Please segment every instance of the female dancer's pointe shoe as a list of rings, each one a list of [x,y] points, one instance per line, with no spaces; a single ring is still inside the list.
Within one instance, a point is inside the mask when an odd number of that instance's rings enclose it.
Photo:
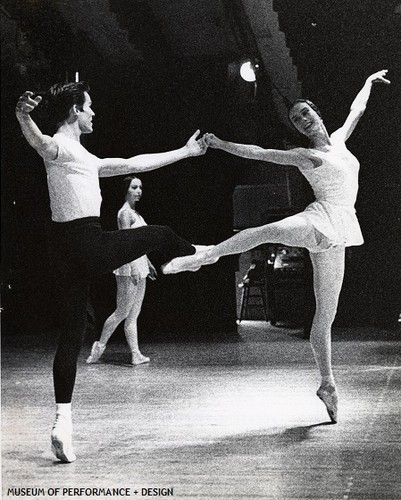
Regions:
[[[201,265],[203,265],[199,262],[199,258],[202,254],[200,252],[193,255],[186,256],[182,257],[178,257],[173,259],[167,263],[161,266],[161,270],[163,274],[175,274],[186,271],[190,271],[194,272],[200,269]]]
[[[169,262],[161,266],[162,274],[174,274],[186,271],[194,272],[199,270],[203,265],[207,265],[212,264],[218,261],[217,257],[214,258],[210,257],[210,251],[214,246],[208,246],[204,248],[195,246],[196,250],[197,250],[195,254],[181,257],[177,257],[173,259]]]
[[[131,364],[134,365],[138,365],[150,362],[150,358],[143,355],[139,351],[137,352],[132,352],[132,359]]]
[[[328,414],[330,418],[333,423],[337,423],[338,401],[338,397],[335,385],[324,385],[319,388],[316,394],[322,400],[326,407]]]
[[[196,253],[201,252],[208,250],[215,247],[213,246],[215,245],[191,245],[196,249]]]
[[[86,363],[97,363],[102,355],[106,347],[107,346],[99,343],[101,342],[95,341],[92,347],[90,356],[87,358]]]

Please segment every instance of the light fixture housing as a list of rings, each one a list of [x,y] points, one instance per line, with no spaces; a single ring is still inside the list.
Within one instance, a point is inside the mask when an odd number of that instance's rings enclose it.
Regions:
[[[247,60],[242,63],[240,69],[240,75],[242,79],[248,82],[256,82],[256,71],[258,67],[258,65],[253,63],[251,60]]]

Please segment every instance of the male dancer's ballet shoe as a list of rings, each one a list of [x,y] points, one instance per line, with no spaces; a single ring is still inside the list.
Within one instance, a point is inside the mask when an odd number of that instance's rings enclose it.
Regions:
[[[134,365],[138,365],[151,362],[150,361],[150,358],[143,355],[139,351],[137,352],[132,351],[132,359],[131,364]]]
[[[90,356],[87,358],[86,363],[97,363],[105,350],[106,346],[101,344],[97,341],[95,341],[92,347]]]
[[[68,463],[74,462],[76,460],[76,456],[73,450],[72,443],[72,424],[66,418],[56,414],[56,420],[53,426],[51,434],[51,442],[52,450],[54,454],[61,462]]]
[[[199,249],[195,254],[181,257],[177,257],[173,259],[169,262],[161,266],[161,270],[163,274],[174,274],[187,271],[195,272],[199,270],[202,266],[212,264],[218,261],[217,257],[214,258],[210,257],[210,253],[209,250],[214,246],[210,246],[205,249]]]
[[[338,397],[335,385],[324,385],[319,388],[316,394],[322,400],[326,407],[328,414],[330,418],[333,423],[337,423],[338,401]]]

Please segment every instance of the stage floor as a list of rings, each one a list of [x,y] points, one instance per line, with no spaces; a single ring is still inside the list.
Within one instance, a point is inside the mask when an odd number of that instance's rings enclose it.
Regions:
[[[330,425],[323,403],[315,396],[318,380],[308,340],[302,339],[302,331],[270,326],[262,322],[243,322],[239,327],[239,335],[214,341],[142,343],[142,352],[151,357],[151,364],[131,367],[126,345],[121,339],[111,343],[100,365],[86,365],[90,344],[86,342],[81,353],[73,407],[75,450],[78,458],[74,464],[60,464],[52,457],[49,440],[54,411],[51,369],[55,343],[44,336],[3,338],[2,361],[2,463],[3,499],[21,496],[20,488],[32,488],[31,495],[40,498],[111,498],[109,488],[133,498],[162,497],[215,500],[226,499],[334,499],[393,500],[401,497],[401,355],[401,332],[370,328],[334,329],[333,358],[340,397],[339,424]]]

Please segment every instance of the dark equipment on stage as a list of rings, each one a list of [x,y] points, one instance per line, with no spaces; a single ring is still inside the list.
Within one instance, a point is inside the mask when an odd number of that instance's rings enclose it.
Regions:
[[[303,298],[305,291],[309,285],[308,275],[308,256],[305,249],[272,244],[262,246],[263,260],[253,260],[242,281],[239,285],[242,291],[239,321],[246,319],[251,308],[263,308],[264,319],[274,325],[281,320],[286,320],[289,312],[289,304],[294,304],[294,290],[298,297]],[[304,321],[305,308],[300,304],[302,320]]]

